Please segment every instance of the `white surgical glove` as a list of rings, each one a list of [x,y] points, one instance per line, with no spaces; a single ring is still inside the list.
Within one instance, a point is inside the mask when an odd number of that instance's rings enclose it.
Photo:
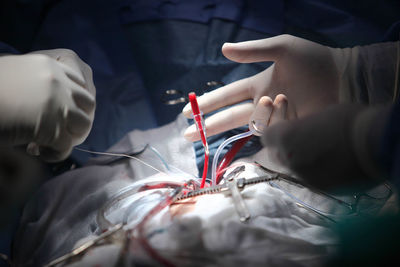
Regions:
[[[338,104],[330,107],[318,113],[307,116],[301,119],[289,121],[282,121],[266,128],[261,139],[268,153],[273,153],[277,155],[271,155],[296,174],[313,185],[323,189],[331,189],[336,187],[353,185],[362,186],[369,186],[382,181],[387,177],[380,162],[380,153],[381,141],[389,114],[389,106],[381,106],[369,107],[359,104]]]
[[[93,120],[95,107],[95,89],[90,68],[72,51],[64,49],[58,49],[35,52],[31,54],[12,56],[0,56],[0,128],[1,142],[7,145],[34,144],[39,147],[40,156],[47,161],[58,161],[64,159],[70,154],[72,147],[84,141],[90,131]]]
[[[242,63],[273,61],[273,65],[256,75],[232,83],[199,97],[198,102],[201,110],[206,114],[212,111],[247,100],[253,100],[253,103],[246,103],[234,106],[219,112],[206,119],[207,135],[212,135],[240,126],[247,124],[256,104],[262,96],[268,96],[271,108],[277,106],[281,101],[281,95],[275,99],[280,93],[286,96],[288,102],[287,113],[288,119],[304,116],[324,108],[328,105],[338,103],[339,71],[334,60],[336,50],[307,40],[288,35],[282,35],[261,40],[243,42],[234,44],[230,43],[225,43],[221,50],[228,59]],[[191,125],[185,132],[185,137],[193,141],[199,139],[195,126]],[[192,110],[187,104],[182,111],[189,118]]]
[[[236,105],[215,114],[205,120],[208,136],[247,124],[252,128],[251,117],[255,105],[262,96],[268,96],[269,100],[264,99],[264,104],[268,107],[269,113],[264,120],[268,123],[276,121],[272,116],[277,107],[281,106],[282,99],[286,97],[287,105],[286,119],[300,118],[312,113],[317,112],[332,104],[354,102],[377,104],[387,104],[392,102],[395,97],[396,69],[400,47],[399,42],[389,42],[351,48],[333,48],[325,46],[300,38],[288,35],[282,35],[261,40],[243,42],[234,44],[226,43],[222,48],[223,54],[231,60],[242,63],[273,61],[273,65],[262,72],[253,76],[237,81],[206,94],[198,98],[199,105],[204,114],[247,100],[253,100],[253,103],[247,103]],[[185,132],[185,137],[190,141],[198,140],[199,136],[193,124]],[[186,105],[182,111],[189,118],[191,113],[190,105]]]

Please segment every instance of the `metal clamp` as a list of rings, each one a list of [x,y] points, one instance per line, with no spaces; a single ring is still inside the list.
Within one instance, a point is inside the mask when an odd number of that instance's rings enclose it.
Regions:
[[[123,224],[118,224],[113,226],[105,232],[93,239],[86,242],[78,247],[74,249],[70,252],[52,261],[45,265],[45,267],[48,267],[55,266],[61,263],[67,263],[71,261],[75,258],[83,255],[83,253],[94,246],[102,244],[102,242],[106,241],[112,238],[115,234],[121,230],[123,231]],[[125,235],[120,235],[123,236]]]
[[[223,184],[213,186],[201,189],[188,192],[187,194],[178,198],[177,200],[181,200],[197,196],[206,194],[225,193],[232,197],[235,208],[241,222],[245,222],[249,220],[251,216],[240,193],[245,187],[245,186],[265,182],[269,182],[278,179],[279,174],[274,174],[265,176],[250,178],[237,178],[244,170],[245,166],[240,166],[236,168],[225,178],[226,182]]]

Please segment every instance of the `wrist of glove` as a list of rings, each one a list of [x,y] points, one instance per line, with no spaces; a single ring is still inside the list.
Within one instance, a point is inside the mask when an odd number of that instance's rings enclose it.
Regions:
[[[358,46],[351,48],[329,48],[340,76],[339,95],[339,100],[341,103],[352,102],[375,104],[385,104],[393,102],[395,91],[396,70],[399,59],[399,42],[387,42],[365,46]]]
[[[361,188],[373,185],[383,180],[385,175],[377,157],[386,117],[388,113],[388,108],[368,108],[362,105],[341,104],[330,107],[323,111],[298,120],[281,122],[267,128],[262,137],[263,144],[272,151],[276,151],[278,159],[298,176],[313,185],[322,189],[330,189],[351,186],[357,186]]]

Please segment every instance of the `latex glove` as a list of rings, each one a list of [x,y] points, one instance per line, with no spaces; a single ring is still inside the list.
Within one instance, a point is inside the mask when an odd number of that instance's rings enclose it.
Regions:
[[[33,142],[39,146],[41,158],[48,161],[56,161],[64,159],[68,156],[73,146],[78,144],[84,140],[91,128],[95,106],[95,96],[85,88],[95,89],[91,78],[86,80],[79,68],[71,68],[72,63],[62,63],[48,56],[41,54],[26,54],[28,55],[8,56],[0,57],[0,127],[1,143],[14,145],[25,144]],[[61,55],[59,59],[66,58]]]
[[[303,117],[309,114],[320,110],[331,104],[338,103],[338,90],[340,82],[340,71],[338,67],[342,61],[333,58],[343,56],[339,49],[334,49],[303,39],[288,35],[281,35],[271,38],[234,44],[230,43],[225,43],[222,48],[223,54],[229,59],[237,62],[244,63],[267,61],[274,61],[273,65],[258,74],[235,82],[208,93],[198,98],[199,108],[206,114],[220,108],[239,103],[245,100],[253,100],[253,103],[247,103],[234,106],[214,114],[205,120],[207,132],[209,136],[247,124],[256,104],[262,96],[269,96],[271,100],[281,102],[275,99],[278,94],[283,94],[287,97],[288,103],[287,118],[292,119],[298,117]],[[185,132],[183,136],[192,141],[200,139],[193,124]],[[183,110],[184,116],[191,117],[191,105],[186,105]]]
[[[325,189],[330,189],[342,186],[356,185],[368,186],[383,180],[386,176],[379,162],[379,151],[386,121],[389,113],[389,107],[368,107],[358,104],[343,104],[333,106],[319,113],[308,116],[302,119],[280,122],[267,128],[261,139],[263,144],[270,153],[276,153],[273,157],[278,159],[297,175],[315,186]]]
[[[93,75],[91,67],[87,64],[73,51],[69,49],[53,49],[51,50],[40,50],[29,53],[32,54],[39,54],[46,55],[54,59],[59,62],[68,66],[75,71],[81,74],[83,78],[84,84],[80,84],[95,98],[96,94],[96,89],[93,80]],[[88,106],[82,103],[82,108],[85,110],[91,121],[91,125],[87,129],[81,136],[77,137],[73,140],[73,144],[76,145],[81,144],[86,138],[91,130],[91,126],[94,120],[95,106],[90,105]],[[79,101],[79,99],[76,100]]]

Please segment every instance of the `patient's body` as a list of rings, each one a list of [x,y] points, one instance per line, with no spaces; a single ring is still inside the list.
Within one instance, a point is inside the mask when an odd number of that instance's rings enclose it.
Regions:
[[[158,172],[134,159],[113,160],[109,157],[100,157],[93,160],[86,166],[63,174],[46,183],[25,208],[14,249],[17,265],[44,265],[70,252],[75,248],[108,232],[112,238],[106,238],[80,255],[62,263],[74,266],[85,266],[99,264],[105,266],[120,264],[122,259],[132,265],[145,263],[152,266],[156,264],[183,266],[284,266],[291,265],[320,266],[335,249],[338,242],[332,227],[336,221],[354,216],[354,212],[336,198],[309,190],[299,184],[288,181],[285,175],[279,179],[245,186],[240,195],[250,216],[249,220],[241,221],[232,192],[206,194],[190,198],[183,198],[182,187],[191,188],[186,184],[198,174],[192,144],[183,140],[182,133],[188,122],[179,116],[176,121],[158,129],[132,132],[109,150],[114,152],[129,153],[142,149],[145,143],[157,149],[163,160],[149,148],[137,157],[163,172]],[[278,178],[270,172],[266,172],[255,163],[260,158],[264,158],[261,151],[255,155],[235,162],[234,166],[245,165],[245,170],[235,178],[247,178],[265,176]],[[392,192],[383,186],[376,198],[365,198],[366,204],[362,208],[363,212],[371,214],[378,213]],[[177,192],[182,199],[171,198],[166,208],[159,210],[153,209]],[[263,161],[267,168],[285,172],[279,166]],[[352,199],[354,195],[349,195],[344,201]],[[227,175],[236,168],[232,167],[227,171]],[[157,188],[161,183],[166,186]]]

